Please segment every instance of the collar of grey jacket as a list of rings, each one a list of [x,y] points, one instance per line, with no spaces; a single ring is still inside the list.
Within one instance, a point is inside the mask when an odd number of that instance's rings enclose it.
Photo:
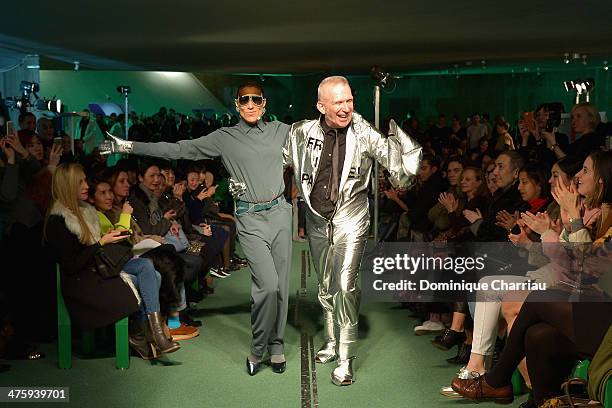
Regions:
[[[263,120],[259,119],[255,125],[250,125],[247,123],[241,118],[238,124],[237,125],[239,129],[245,133],[247,133],[252,130],[256,128],[261,131],[263,132],[266,126],[266,124]]]

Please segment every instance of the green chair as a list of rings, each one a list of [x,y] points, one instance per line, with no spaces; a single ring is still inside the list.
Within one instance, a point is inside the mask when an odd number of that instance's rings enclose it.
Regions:
[[[59,265],[57,265],[56,270],[58,325],[58,353],[59,359],[58,364],[60,369],[70,369],[72,365],[71,351],[72,347],[71,330],[71,320],[63,298],[61,287],[61,278]],[[117,369],[129,369],[130,355],[128,339],[128,316],[115,323],[115,338],[116,350],[115,365]],[[85,331],[82,336],[82,350],[84,355],[91,355],[95,348],[95,335],[93,331]]]
[[[588,381],[588,369],[590,364],[590,360],[580,360],[576,365],[572,373],[572,377],[576,377]],[[606,384],[603,401],[600,401],[605,408],[612,408],[612,379],[609,379]]]

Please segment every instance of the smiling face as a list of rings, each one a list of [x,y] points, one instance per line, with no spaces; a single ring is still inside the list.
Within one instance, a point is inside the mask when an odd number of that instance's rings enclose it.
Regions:
[[[198,186],[200,183],[200,175],[197,171],[193,171],[188,173],[187,178],[187,186],[190,191],[196,190]]]
[[[235,101],[236,108],[238,109],[240,116],[248,125],[255,125],[265,112],[266,101],[261,90],[254,86],[247,86],[239,89],[238,97]]]
[[[101,182],[96,186],[96,190],[93,197],[92,202],[99,211],[104,212],[108,211],[112,209],[114,197],[111,187],[107,182]]]
[[[319,100],[317,103],[317,108],[321,114],[325,115],[325,123],[332,128],[343,128],[349,125],[352,119],[353,107],[353,97],[352,92],[348,84],[344,82],[332,81],[333,82],[324,83],[320,86],[319,95]]]
[[[588,156],[584,162],[583,167],[576,175],[577,188],[580,195],[587,197],[591,197],[593,194],[595,189],[594,166],[593,160]]]

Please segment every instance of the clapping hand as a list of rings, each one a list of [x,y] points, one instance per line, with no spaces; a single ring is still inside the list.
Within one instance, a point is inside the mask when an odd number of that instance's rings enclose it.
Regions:
[[[558,177],[556,188],[552,190],[553,197],[560,207],[562,211],[566,211],[568,218],[576,218],[580,217],[581,209],[580,196],[574,183],[571,183],[568,188]]]
[[[521,215],[521,220],[533,231],[540,235],[542,235],[546,230],[552,229],[552,222],[549,217],[547,213],[541,213],[533,214],[529,212],[522,212]]]
[[[516,246],[526,246],[532,242],[528,236],[529,228],[520,218],[517,222],[520,228],[520,234],[514,234],[510,233],[508,236],[509,240]]]
[[[495,225],[502,227],[509,231],[515,226],[518,218],[518,211],[516,211],[512,214],[511,214],[505,210],[502,210],[497,213],[496,217],[496,221]]]
[[[451,193],[442,192],[439,197],[438,202],[443,205],[448,212],[451,213],[457,210],[458,206],[458,202],[454,195]]]
[[[469,210],[465,209],[467,210],[463,210],[463,214],[466,219],[472,224],[477,221],[483,218],[483,217],[479,209],[476,209],[476,211]]]

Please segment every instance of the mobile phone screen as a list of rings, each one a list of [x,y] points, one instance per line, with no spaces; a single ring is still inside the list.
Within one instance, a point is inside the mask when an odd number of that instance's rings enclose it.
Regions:
[[[6,134],[7,136],[13,134],[14,132],[14,126],[12,121],[7,121],[6,124]]]

